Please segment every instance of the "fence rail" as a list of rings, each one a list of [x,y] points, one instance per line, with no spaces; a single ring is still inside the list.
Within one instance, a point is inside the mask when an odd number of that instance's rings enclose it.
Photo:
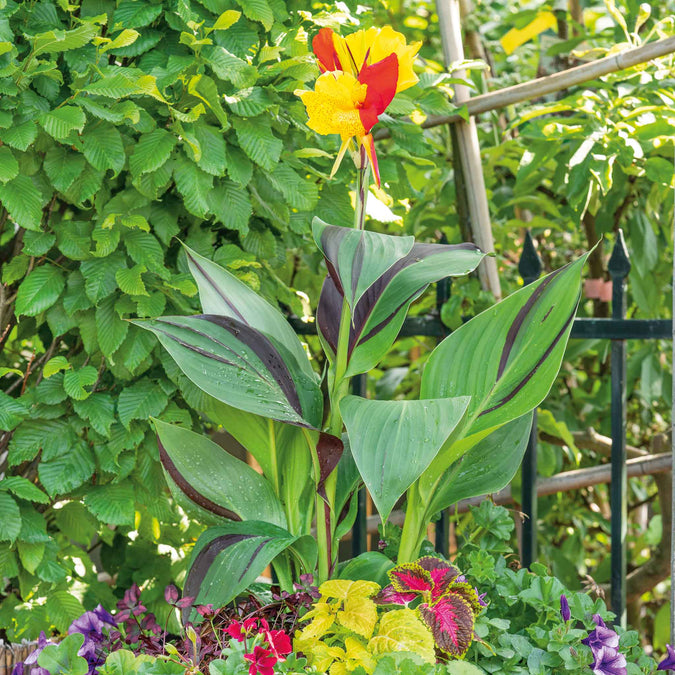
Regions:
[[[673,321],[669,319],[626,319],[626,285],[630,270],[630,262],[622,233],[619,229],[608,267],[613,283],[612,318],[575,318],[570,339],[596,339],[612,341],[611,372],[611,429],[612,451],[610,464],[592,468],[589,473],[575,476],[575,485],[567,484],[562,478],[537,481],[537,434],[536,417],[523,461],[521,509],[525,516],[522,535],[521,562],[528,567],[536,558],[537,529],[537,495],[578,488],[581,480],[588,480],[587,485],[610,482],[612,556],[611,561],[611,606],[619,622],[625,622],[626,583],[627,476],[642,475],[670,470],[671,466],[662,455],[650,463],[626,461],[626,444],[625,411],[627,395],[626,386],[626,340],[673,340]],[[440,320],[440,308],[450,295],[450,283],[447,279],[437,284],[437,308],[433,315],[406,318],[398,337],[417,336],[443,338],[451,332]],[[542,266],[529,231],[526,236],[519,264],[519,271],[525,283],[530,283],[540,276]],[[366,495],[363,489],[358,496],[359,504],[357,517],[352,533],[352,551],[355,556],[366,550],[369,524],[366,508]],[[448,517],[445,511],[436,525],[436,547],[443,555],[448,553]],[[299,334],[316,334],[316,325],[291,318],[292,325]],[[354,393],[365,396],[366,380],[364,374],[353,380]],[[506,499],[507,491],[497,497],[500,502]],[[374,520],[370,518],[371,531]],[[513,498],[509,490],[508,499]]]

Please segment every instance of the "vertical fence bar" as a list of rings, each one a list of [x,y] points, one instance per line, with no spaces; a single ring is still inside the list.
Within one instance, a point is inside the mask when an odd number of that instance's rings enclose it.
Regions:
[[[521,537],[521,564],[525,567],[529,567],[537,558],[537,519],[538,515],[537,506],[537,413],[535,409],[529,439],[522,465],[521,508],[525,517],[522,528]],[[532,283],[538,279],[542,270],[542,262],[536,251],[529,229],[525,237],[522,254],[518,266],[519,272],[525,285]]]
[[[436,551],[447,558],[449,555],[449,518],[447,509],[442,511],[439,518],[435,524],[435,545]],[[451,290],[451,278],[445,278],[437,283],[436,290],[436,310],[439,316],[441,312],[443,304],[450,298]],[[446,244],[447,240],[444,235],[439,243]],[[446,333],[444,330],[440,338],[441,340],[445,337]]]
[[[626,349],[624,340],[613,340],[611,355],[611,434],[612,438],[610,503],[611,508],[611,609],[616,615],[615,623],[626,626],[626,544],[627,522],[626,431]],[[626,309],[626,280],[631,268],[622,230],[619,229],[614,247],[608,265],[608,270],[612,280],[612,319],[625,319]]]
[[[352,528],[352,556],[355,557],[366,551],[368,542],[367,521],[367,496],[365,488],[361,488],[358,492],[356,498],[358,502],[356,519]],[[365,397],[367,392],[367,387],[366,374],[362,374],[352,378],[352,391],[354,395]]]

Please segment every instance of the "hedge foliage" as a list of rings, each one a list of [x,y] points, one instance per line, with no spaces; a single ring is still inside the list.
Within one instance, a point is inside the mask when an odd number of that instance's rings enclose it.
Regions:
[[[150,599],[183,572],[185,544],[199,529],[183,520],[166,493],[148,416],[192,426],[200,423],[190,410],[201,395],[157,348],[153,337],[125,320],[196,310],[196,288],[189,276],[178,239],[234,271],[249,284],[299,314],[308,312],[307,299],[293,290],[297,279],[317,285],[315,257],[298,272],[298,262],[313,213],[335,224],[351,223],[350,184],[353,174],[346,162],[335,181],[327,182],[338,139],[318,139],[306,129],[304,107],[293,91],[311,85],[318,72],[308,48],[313,35],[322,25],[358,24],[345,5],[308,12],[305,3],[279,0],[165,0],[103,0],[19,2],[0,0],[0,337],[2,353],[0,504],[0,577],[4,578],[0,623],[10,640],[35,637],[42,628],[65,629],[72,618],[99,601],[114,606],[114,588],[149,581]],[[383,179],[390,184],[390,197],[380,193],[379,220],[399,221],[402,214],[429,207],[416,203],[431,170],[440,173],[446,158],[434,157],[415,123],[387,117],[395,139],[387,145],[399,162],[383,162]],[[419,85],[398,102],[394,114],[450,112],[448,78],[432,60]],[[415,216],[416,229],[436,228],[438,215],[429,210],[427,223]]]

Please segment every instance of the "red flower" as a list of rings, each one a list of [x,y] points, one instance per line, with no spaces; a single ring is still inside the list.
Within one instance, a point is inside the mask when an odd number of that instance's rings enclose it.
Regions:
[[[284,660],[285,656],[291,653],[292,647],[290,637],[282,630],[265,631],[265,637],[270,649],[279,660]]]
[[[240,642],[244,641],[245,637],[245,633],[242,629],[242,625],[237,621],[232,621],[229,625],[224,631],[229,634],[231,638],[235,639]]]
[[[274,675],[274,666],[278,659],[271,651],[257,645],[254,649],[253,653],[243,655],[245,659],[251,661],[251,665],[249,667],[249,675]]]

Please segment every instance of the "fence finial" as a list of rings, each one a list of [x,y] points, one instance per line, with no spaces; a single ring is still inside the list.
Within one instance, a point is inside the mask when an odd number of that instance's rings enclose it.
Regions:
[[[615,242],[608,265],[608,269],[610,276],[614,279],[621,280],[628,276],[631,269],[631,265],[622,229],[618,228],[617,234]]]
[[[542,270],[542,262],[535,248],[529,228],[526,232],[522,253],[518,265],[519,272],[525,284],[531,283],[539,278]]]

